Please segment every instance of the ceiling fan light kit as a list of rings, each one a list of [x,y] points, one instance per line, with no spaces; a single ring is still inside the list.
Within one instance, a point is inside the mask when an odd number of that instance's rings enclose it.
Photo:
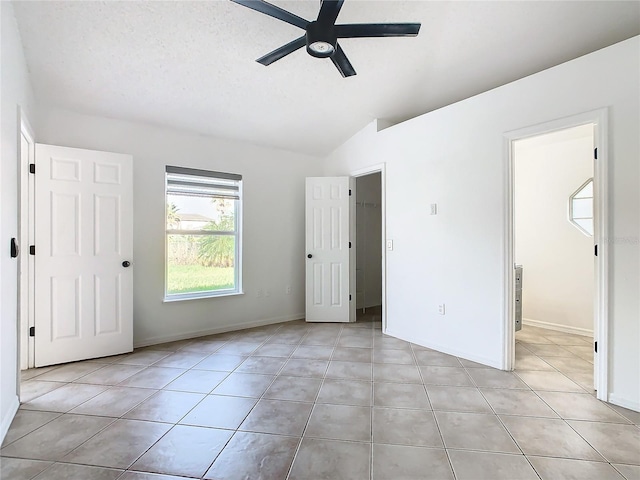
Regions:
[[[305,30],[304,35],[261,57],[255,61],[266,66],[276,61],[306,45],[306,49],[309,55],[318,58],[330,58],[343,77],[347,77],[357,75],[355,71],[338,42],[338,38],[390,37],[409,36],[416,36],[421,28],[419,23],[354,24],[335,25],[336,20],[344,0],[322,0],[318,18],[314,21],[308,21],[294,14],[262,0],[230,0],[236,3],[285,22]]]
[[[322,26],[316,21],[308,24],[306,31],[306,48],[308,53],[312,56],[319,58],[327,58],[335,53],[337,42],[337,38],[335,35],[334,25]]]

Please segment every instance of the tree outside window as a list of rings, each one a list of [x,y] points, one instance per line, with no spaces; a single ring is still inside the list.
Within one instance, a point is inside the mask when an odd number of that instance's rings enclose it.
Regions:
[[[198,298],[238,293],[241,291],[239,254],[240,238],[241,176],[175,167],[167,167],[166,213],[167,251],[165,299],[170,300],[175,299]]]

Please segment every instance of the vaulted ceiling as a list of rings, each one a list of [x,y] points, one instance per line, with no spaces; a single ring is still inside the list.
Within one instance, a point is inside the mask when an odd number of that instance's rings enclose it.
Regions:
[[[301,49],[265,68],[254,60],[303,34],[300,29],[228,1],[58,2],[14,2],[15,10],[36,97],[40,104],[108,117],[146,122],[231,139],[319,155],[328,153],[376,117],[397,123],[640,34],[640,1],[380,1],[346,0],[336,23],[422,22],[420,34],[414,38],[372,38],[346,39],[339,41],[358,74],[349,78],[342,78],[329,59],[316,59]],[[316,19],[320,1],[274,1],[273,3],[309,20]]]

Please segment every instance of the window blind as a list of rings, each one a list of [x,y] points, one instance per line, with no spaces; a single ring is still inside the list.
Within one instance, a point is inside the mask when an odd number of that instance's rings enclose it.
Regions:
[[[242,179],[242,175],[180,167],[166,166],[167,193],[194,196],[204,196],[240,200],[240,183]]]

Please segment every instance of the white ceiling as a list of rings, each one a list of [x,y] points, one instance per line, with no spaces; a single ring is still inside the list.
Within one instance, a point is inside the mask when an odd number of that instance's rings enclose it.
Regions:
[[[635,1],[505,1],[376,1],[346,0],[336,23],[395,22],[422,22],[421,32],[416,38],[345,39],[340,42],[358,74],[344,80],[329,59],[315,59],[301,49],[265,68],[253,60],[303,34],[302,30],[226,0],[196,2],[87,2],[15,2],[15,11],[37,100],[42,104],[92,114],[164,125],[205,134],[314,154],[327,154],[375,118],[399,122],[640,34],[640,3]],[[317,16],[319,1],[272,1],[277,5],[310,20]]]

